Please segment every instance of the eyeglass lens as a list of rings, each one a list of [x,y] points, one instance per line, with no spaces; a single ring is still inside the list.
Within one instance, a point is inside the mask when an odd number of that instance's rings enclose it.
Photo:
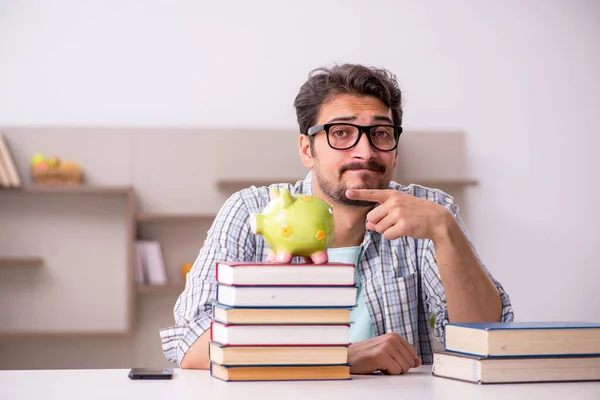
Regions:
[[[359,133],[359,128],[351,125],[342,124],[338,124],[330,127],[328,132],[330,145],[335,148],[340,149],[348,149],[356,144]],[[396,137],[394,127],[390,126],[375,126],[370,128],[369,133],[370,138],[373,145],[381,150],[388,150],[393,149],[396,144]]]

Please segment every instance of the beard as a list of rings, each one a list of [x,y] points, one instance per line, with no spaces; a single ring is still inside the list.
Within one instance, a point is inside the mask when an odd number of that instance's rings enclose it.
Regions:
[[[318,164],[315,165],[315,174],[318,185],[324,194],[339,204],[347,206],[358,207],[372,207],[378,203],[362,200],[356,200],[347,198],[345,193],[349,189],[387,189],[389,185],[390,181],[386,174],[386,166],[373,160],[366,162],[352,162],[342,167],[338,173],[337,182],[333,182],[326,179],[322,173]],[[343,174],[347,171],[354,170],[360,170],[362,169],[379,172],[381,174],[375,183],[369,183],[373,175],[366,172],[360,174],[361,184],[351,187],[346,184],[342,179]]]

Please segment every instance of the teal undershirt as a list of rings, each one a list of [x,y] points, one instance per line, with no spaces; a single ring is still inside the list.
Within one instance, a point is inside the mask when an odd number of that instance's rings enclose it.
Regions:
[[[350,325],[349,336],[350,343],[361,341],[375,337],[373,330],[368,310],[364,301],[362,293],[362,286],[359,274],[358,264],[362,254],[362,246],[352,246],[354,247],[332,248],[328,249],[328,258],[330,262],[339,262],[353,264],[355,265],[355,280],[357,284],[357,306],[351,310],[350,319],[353,323]]]

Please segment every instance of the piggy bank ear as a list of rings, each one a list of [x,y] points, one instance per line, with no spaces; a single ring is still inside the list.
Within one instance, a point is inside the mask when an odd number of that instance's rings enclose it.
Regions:
[[[280,196],[280,193],[278,188],[272,188],[269,193],[269,197],[271,201],[272,200]]]
[[[286,208],[293,204],[294,202],[294,198],[289,190],[285,188],[283,188],[281,192],[281,196],[283,200],[283,207]]]

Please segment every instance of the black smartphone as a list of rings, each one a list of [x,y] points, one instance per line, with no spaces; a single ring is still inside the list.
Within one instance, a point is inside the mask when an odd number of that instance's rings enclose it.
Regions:
[[[171,379],[173,374],[173,368],[166,368],[162,369],[156,368],[132,368],[128,375],[130,379]]]

